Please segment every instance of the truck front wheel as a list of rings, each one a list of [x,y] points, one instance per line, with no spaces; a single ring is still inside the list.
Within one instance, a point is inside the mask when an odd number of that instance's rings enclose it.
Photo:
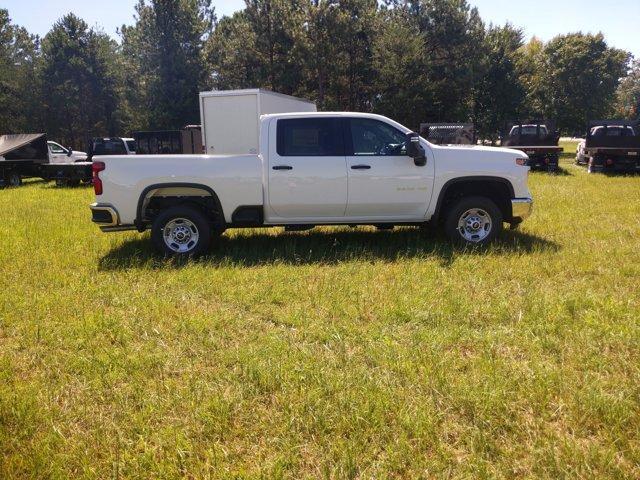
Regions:
[[[212,227],[206,216],[195,208],[177,206],[168,209],[160,213],[153,222],[151,236],[155,247],[166,256],[183,257],[196,257],[206,252],[210,245],[212,231]]]
[[[475,196],[463,198],[458,201],[448,210],[448,214],[445,220],[445,232],[450,239],[455,243],[465,245],[484,245],[493,241],[500,233],[503,227],[503,216],[500,210],[492,200],[484,197]]]

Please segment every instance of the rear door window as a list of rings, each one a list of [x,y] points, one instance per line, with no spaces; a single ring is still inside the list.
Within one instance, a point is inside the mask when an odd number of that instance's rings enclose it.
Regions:
[[[293,156],[339,156],[344,155],[343,137],[339,118],[302,118],[300,119],[286,119],[278,120],[277,129],[277,154],[282,157]]]

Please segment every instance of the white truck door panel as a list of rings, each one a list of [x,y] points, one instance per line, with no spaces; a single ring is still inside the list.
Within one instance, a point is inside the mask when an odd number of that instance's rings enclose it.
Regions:
[[[424,217],[430,200],[433,178],[429,167],[416,166],[413,159],[405,154],[406,135],[392,126],[378,120],[362,118],[351,118],[347,130],[347,143],[352,142],[347,147],[348,201],[346,217],[393,217],[418,219]]]
[[[371,217],[394,216],[418,218],[423,217],[426,212],[430,196],[429,179],[424,176],[427,172],[426,167],[416,167],[412,158],[405,156],[392,156],[363,158],[359,156],[348,156],[347,160],[348,170],[348,186],[349,196],[346,217]],[[364,170],[363,166],[371,167]]]
[[[303,218],[308,219],[344,216],[347,202],[347,181],[346,164],[342,142],[342,135],[337,118],[317,118],[285,119],[272,123],[270,138],[276,140],[270,142],[268,172],[269,205],[276,216],[285,219]]]

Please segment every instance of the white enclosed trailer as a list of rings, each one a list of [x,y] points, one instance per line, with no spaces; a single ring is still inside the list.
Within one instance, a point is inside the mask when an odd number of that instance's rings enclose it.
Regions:
[[[255,154],[259,151],[259,138],[260,116],[266,114],[304,112],[317,112],[315,103],[304,99],[260,89],[246,89],[242,90],[214,91],[200,93],[200,110],[202,129],[202,139],[205,153],[210,155]]]

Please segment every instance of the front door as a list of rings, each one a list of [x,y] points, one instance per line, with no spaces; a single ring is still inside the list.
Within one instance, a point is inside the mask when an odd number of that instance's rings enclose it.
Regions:
[[[292,221],[304,221],[312,219],[340,218],[344,216],[347,202],[347,176],[342,133],[340,126],[340,119],[328,117],[302,118],[280,119],[271,127],[277,130],[270,133],[270,138],[277,137],[276,145],[270,147],[268,171],[269,187],[269,204],[275,217]]]
[[[367,118],[350,118],[346,132],[346,152],[348,180],[348,203],[346,216],[352,218],[389,219],[413,221],[424,218],[430,199],[433,179],[432,166],[416,166],[413,159],[406,154],[406,135],[395,127],[383,121]]]
[[[68,157],[68,151],[58,144],[53,142],[48,144],[52,164],[53,163],[63,163]]]

